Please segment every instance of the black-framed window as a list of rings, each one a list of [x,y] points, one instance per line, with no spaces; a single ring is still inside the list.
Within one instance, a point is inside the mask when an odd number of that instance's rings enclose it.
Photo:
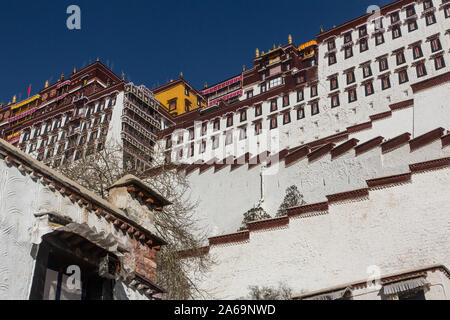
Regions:
[[[358,29],[359,33],[359,36],[360,38],[366,36],[368,34],[367,31],[367,26],[365,25],[363,26]]]
[[[382,17],[377,19],[376,18],[373,22],[374,28],[374,30],[379,30],[383,28],[383,19]]]
[[[247,120],[247,110],[241,110],[240,113],[240,121],[243,122]]]
[[[260,120],[258,123],[257,121],[254,125],[255,130],[255,134],[256,136],[261,134],[262,132],[262,123]]]
[[[260,93],[263,93],[267,91],[267,87],[266,84],[262,84],[260,87]]]
[[[304,101],[304,90],[303,88],[298,90],[297,91],[297,101],[299,102]]]
[[[400,25],[397,25],[392,28],[392,38],[395,39],[400,38],[402,36],[401,29]]]
[[[356,88],[352,88],[354,89],[349,89],[348,92],[348,102],[351,103],[357,101],[357,95]]]
[[[399,80],[399,84],[402,84],[408,82],[409,80],[407,69],[403,69],[405,70],[402,70],[398,72]]]
[[[228,146],[226,145],[231,145],[233,142],[233,131],[230,131],[226,133],[225,145]]]
[[[310,88],[310,96],[313,97],[314,97],[318,95],[317,85],[312,85]]]
[[[413,58],[414,60],[419,58],[423,57],[423,52],[421,46],[422,45],[416,45],[412,48],[413,54]]]
[[[415,6],[414,5],[410,5],[412,6],[407,7],[406,12],[406,16],[409,17],[410,17],[416,14]]]
[[[406,62],[406,60],[405,55],[403,49],[402,51],[398,51],[396,54],[396,61],[397,65],[400,65]]]
[[[340,103],[339,94],[334,94],[336,95],[331,96],[331,106],[332,108],[339,107],[340,105]]]
[[[301,106],[297,108],[297,120],[300,120],[305,118],[305,115],[304,106]]]
[[[376,33],[375,40],[376,46],[380,45],[384,43],[384,34],[382,33],[378,33],[377,35]]]
[[[426,10],[433,7],[433,3],[432,0],[424,0],[423,2],[423,6],[424,10]]]
[[[262,105],[260,104],[256,105],[255,106],[255,117],[261,116],[262,114]]]
[[[396,13],[392,13],[390,17],[391,17],[391,22],[392,24],[397,22],[401,19],[400,18],[399,12],[394,12]]]
[[[319,102],[315,102],[311,103],[311,114],[312,116],[316,115],[320,113],[319,106]]]
[[[369,48],[369,44],[367,38],[363,39],[361,39],[360,42],[360,53],[367,51]]]
[[[352,32],[347,32],[344,36],[344,43],[348,43],[352,41]]]
[[[372,76],[372,72],[370,64],[367,64],[362,67],[363,74],[363,78],[366,78]]]
[[[414,21],[409,21],[408,24],[408,32],[412,32],[418,29],[418,25],[416,20],[412,20]]]
[[[189,157],[193,157],[195,152],[195,145],[196,144],[192,143],[191,142],[190,149]]]
[[[199,146],[200,150],[199,151],[200,154],[202,154],[206,152],[206,142],[205,140],[201,142]]]
[[[278,108],[277,99],[274,99],[270,101],[270,112],[278,111],[277,110]]]
[[[283,125],[289,124],[291,121],[291,113],[289,112],[285,112],[283,115]]]
[[[290,105],[290,99],[289,94],[287,94],[283,96],[283,107],[286,107]]]
[[[253,90],[249,90],[251,91],[248,91],[246,95],[247,97],[247,99],[249,99],[253,97]]]
[[[172,146],[172,137],[170,136],[166,138],[166,149],[170,149]]]
[[[188,96],[190,95],[190,91],[189,88],[185,87],[185,95]]]
[[[444,8],[445,16],[445,18],[449,18],[450,16],[450,6],[448,6]],[[449,0],[445,0],[446,2]]]
[[[239,130],[239,136],[240,134],[239,139],[241,141],[247,139],[247,127],[240,127]]]
[[[203,123],[202,125],[201,132],[202,136],[206,135],[207,131],[207,123]]]
[[[430,13],[425,16],[426,24],[428,26],[432,25],[436,23],[436,18],[434,13]]]
[[[419,78],[427,75],[427,71],[426,68],[425,63],[420,63],[416,65],[416,67],[417,77]]]
[[[379,59],[379,68],[380,72],[386,71],[389,68],[388,63],[388,58],[386,57]]]
[[[305,72],[301,72],[300,74],[296,76],[296,84],[301,84],[306,82],[306,74]]]
[[[329,40],[327,44],[328,48],[328,50],[332,50],[336,48],[335,42],[334,38],[333,40]]]
[[[189,131],[189,139],[190,141],[195,139],[195,132],[194,128],[190,128]]]
[[[383,76],[385,77],[381,78],[381,84],[382,90],[386,90],[390,88],[391,88],[391,86],[390,77],[388,76]]]
[[[270,118],[270,129],[272,130],[277,128],[278,126],[278,121],[277,117],[274,117]]]
[[[433,53],[438,51],[441,50],[442,50],[442,46],[439,38],[436,38],[430,41],[431,50]]]
[[[347,84],[351,84],[355,82],[356,81],[355,76],[355,74],[353,70],[346,73],[347,83]]]
[[[353,46],[346,46],[344,52],[345,50],[345,59],[349,59],[350,58],[353,56]]]
[[[216,119],[215,121],[214,119],[213,126],[214,131],[219,131],[220,129],[220,119]]]
[[[227,118],[227,127],[229,127],[233,126],[233,119],[234,119],[233,115],[228,115]]]
[[[337,53],[330,53],[328,56],[328,62],[329,66],[333,65],[337,63],[336,54]]]
[[[337,76],[333,76],[335,77],[330,78],[330,90],[334,90],[338,89],[339,85],[338,82],[338,78]]]
[[[371,96],[370,95],[374,94],[374,89],[373,82],[371,81],[364,84],[365,91],[365,95],[367,96]]]
[[[439,70],[446,67],[444,56],[443,55],[438,57],[437,57],[434,59],[435,63],[435,69],[438,70]]]

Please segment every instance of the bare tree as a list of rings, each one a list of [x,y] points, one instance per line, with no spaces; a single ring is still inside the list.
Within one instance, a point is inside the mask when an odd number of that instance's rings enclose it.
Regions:
[[[280,206],[276,216],[279,217],[286,216],[287,214],[287,209],[299,206],[305,205],[306,203],[303,199],[303,195],[299,193],[297,186],[293,185],[288,188],[287,188],[285,197],[281,205]]]
[[[249,287],[249,299],[252,300],[290,300],[292,297],[292,289],[285,284],[280,283],[278,287],[279,288],[253,286]]]
[[[207,239],[205,231],[203,232],[194,216],[194,211],[198,204],[189,198],[190,187],[185,175],[177,172],[173,167],[156,161],[152,170],[143,171],[135,170],[130,163],[123,163],[124,153],[122,147],[109,147],[71,163],[66,164],[56,169],[63,174],[104,198],[108,196],[107,188],[119,179],[127,174],[131,173],[140,178],[172,203],[162,211],[155,215],[155,226],[160,236],[164,238],[168,244],[163,246],[158,256],[158,269],[156,283],[167,290],[164,299],[171,299],[184,300],[207,295],[198,288],[192,277],[193,274],[201,274],[207,271],[212,262],[211,258],[207,255],[202,254],[200,249]],[[180,259],[179,251],[189,249],[193,254],[190,260]]]

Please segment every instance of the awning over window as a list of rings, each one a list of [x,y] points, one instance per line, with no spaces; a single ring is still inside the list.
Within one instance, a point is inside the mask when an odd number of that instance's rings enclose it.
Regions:
[[[98,232],[95,227],[89,227],[86,223],[80,224],[74,223],[70,223],[64,227],[58,228],[55,233],[69,233],[73,234],[78,235],[92,243],[109,252],[114,254],[118,257],[122,257],[123,255],[119,250],[119,245],[113,235],[103,232]],[[121,250],[125,250],[122,247]]]
[[[304,300],[337,300],[341,299],[346,296],[347,293],[352,293],[352,291],[350,287],[348,287],[346,288],[341,290],[328,293],[317,296],[309,297],[311,298],[307,298]]]
[[[410,279],[385,285],[383,288],[384,295],[395,295],[399,293],[402,293],[410,291],[415,289],[422,288],[430,284],[429,283],[425,278],[426,277],[420,277],[418,278]]]

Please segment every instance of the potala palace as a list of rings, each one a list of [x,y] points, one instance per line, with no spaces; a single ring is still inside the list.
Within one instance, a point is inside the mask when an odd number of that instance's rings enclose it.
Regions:
[[[98,61],[51,84],[47,81],[38,94],[23,101],[13,100],[0,109],[0,153],[0,196],[1,200],[0,240],[7,245],[1,248],[0,273],[0,298],[12,295],[20,299],[54,297],[55,291],[46,285],[49,278],[62,277],[52,267],[58,260],[51,246],[73,250],[70,260],[91,259],[94,267],[105,263],[105,256],[115,263],[106,274],[116,280],[107,282],[93,273],[91,263],[84,268],[101,284],[89,289],[93,296],[100,296],[98,286],[112,298],[158,298],[164,290],[155,285],[156,253],[165,240],[159,238],[152,225],[152,217],[171,203],[134,177],[129,175],[111,187],[109,201],[99,198],[51,169],[90,155],[112,144],[123,146],[123,159],[151,178],[166,170],[173,170],[186,177],[190,185],[189,199],[199,200],[194,214],[210,237],[200,254],[210,255],[216,262],[205,275],[193,276],[210,299],[245,299],[250,286],[277,287],[281,282],[290,287],[297,300],[367,300],[450,299],[450,49],[450,2],[443,0],[399,0],[382,7],[379,17],[367,14],[297,43],[288,35],[286,44],[255,50],[253,65],[230,78],[200,89],[195,88],[182,76],[156,88],[129,83]],[[290,186],[298,188],[304,203],[287,209],[283,216],[276,215]],[[249,222],[242,230],[243,214],[253,208],[260,208],[273,218]],[[17,193],[20,188],[28,190],[27,201],[17,200]],[[189,247],[180,254],[183,259],[194,258]],[[20,287],[10,285],[19,278],[25,279]],[[10,271],[19,263],[25,267],[19,272]]]

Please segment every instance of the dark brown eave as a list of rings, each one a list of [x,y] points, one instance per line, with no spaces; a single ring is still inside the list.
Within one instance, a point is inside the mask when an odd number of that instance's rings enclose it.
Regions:
[[[255,231],[264,230],[283,227],[289,224],[289,218],[288,216],[285,216],[281,217],[272,219],[257,221],[248,223],[248,228],[250,232]]]
[[[400,135],[381,144],[382,150],[383,153],[391,151],[409,142],[411,134],[409,133],[403,133],[405,134]]]
[[[410,182],[412,176],[411,172],[403,174],[384,177],[375,179],[367,180],[367,185],[371,188],[380,187],[390,185],[403,183]]]
[[[331,203],[341,201],[352,200],[367,197],[369,194],[369,189],[367,188],[360,188],[362,189],[353,190],[345,192],[330,195],[326,196],[327,198],[329,203]]]
[[[380,136],[366,142],[356,146],[355,148],[355,152],[356,156],[358,156],[362,154],[379,146],[384,140],[384,138]]]
[[[410,141],[410,151],[414,151],[436,140],[438,140],[442,137],[445,130],[444,128],[437,128],[437,129],[422,135]]]
[[[290,217],[294,217],[301,216],[308,213],[328,211],[329,207],[327,202],[321,202],[323,203],[318,203],[291,208],[287,209],[289,218]]]
[[[132,175],[126,175],[119,180],[107,189],[108,191],[114,188],[127,187],[130,192],[134,192],[148,204],[162,207],[173,204],[172,203],[156,192],[140,179]]]
[[[445,73],[426,80],[416,83],[410,86],[412,87],[413,93],[416,93],[444,83],[450,82],[450,72]]]
[[[334,159],[340,156],[353,149],[359,142],[359,140],[354,138],[352,138],[352,139],[334,148],[331,152],[332,159]]]

